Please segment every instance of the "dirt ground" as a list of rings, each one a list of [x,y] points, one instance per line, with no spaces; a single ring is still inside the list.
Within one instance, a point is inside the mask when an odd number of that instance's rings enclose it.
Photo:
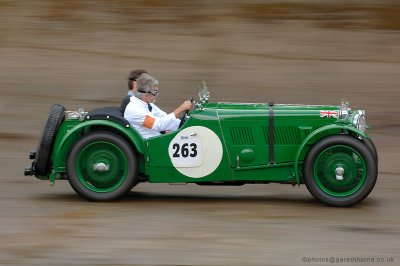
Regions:
[[[241,15],[236,1],[189,1],[182,7],[173,0],[170,8],[159,1],[65,1],[65,5],[44,1],[0,1],[0,169],[0,265],[7,265],[319,265],[398,265],[400,261],[400,213],[399,208],[400,112],[400,32],[393,23],[378,27],[370,21],[378,20],[369,9],[347,11],[333,21],[337,24],[326,26],[317,15],[315,20],[301,17],[264,18],[252,20],[252,14]],[[32,177],[23,177],[23,169],[29,165],[28,152],[35,149],[49,105],[59,103],[71,110],[83,107],[88,110],[103,106],[117,105],[126,92],[126,75],[134,68],[145,68],[161,81],[158,105],[168,111],[194,94],[196,85],[204,78],[208,83],[212,101],[295,103],[314,104],[338,104],[345,97],[354,109],[365,109],[371,129],[369,133],[377,146],[380,165],[377,185],[367,199],[352,208],[330,208],[316,202],[304,186],[294,188],[289,185],[247,185],[240,187],[201,187],[194,185],[172,185],[140,184],[122,201],[110,203],[89,203],[77,196],[66,181],[60,181],[53,187]],[[353,1],[355,6],[372,8],[371,1]],[[278,6],[294,12],[299,6]],[[297,3],[318,3],[322,1],[293,1]]]

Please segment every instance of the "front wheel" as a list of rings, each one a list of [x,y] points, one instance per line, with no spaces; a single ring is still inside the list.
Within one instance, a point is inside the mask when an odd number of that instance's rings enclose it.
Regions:
[[[67,162],[67,167],[68,179],[72,187],[78,194],[87,199],[93,201],[109,201],[117,199],[131,190],[138,182],[138,171],[136,155],[127,141],[119,136],[115,134],[107,132],[94,132],[86,135],[77,141],[71,150]]]
[[[377,162],[369,147],[359,140],[350,136],[344,135],[334,135],[326,138],[316,143],[310,150],[305,159],[303,167],[304,177],[304,181],[309,191],[315,198],[324,203],[331,206],[350,206],[359,202],[369,195],[375,185],[377,177]]]

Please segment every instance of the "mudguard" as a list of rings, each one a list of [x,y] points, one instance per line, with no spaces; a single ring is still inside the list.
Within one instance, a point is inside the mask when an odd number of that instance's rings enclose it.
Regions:
[[[304,153],[306,149],[306,146],[309,145],[310,140],[319,134],[328,133],[327,135],[335,135],[328,132],[332,131],[336,131],[351,132],[364,138],[369,139],[369,137],[366,133],[355,128],[351,126],[346,125],[332,124],[333,125],[328,125],[317,129],[311,133],[305,138],[297,151],[294,162],[294,171],[297,185],[300,185],[299,166],[301,157],[302,158],[304,158]]]
[[[93,128],[97,127],[101,127],[103,131],[107,131],[107,127],[111,131],[120,135],[125,138],[131,143],[134,150],[139,154],[145,154],[145,143],[137,131],[132,128],[128,125],[124,127],[124,126],[119,123],[113,121],[107,120],[89,120],[77,125],[70,129],[65,132],[59,132],[54,146],[52,159],[53,167],[57,172],[64,172],[65,170],[66,159],[73,144],[76,140],[78,134],[79,136],[85,132],[90,132]]]

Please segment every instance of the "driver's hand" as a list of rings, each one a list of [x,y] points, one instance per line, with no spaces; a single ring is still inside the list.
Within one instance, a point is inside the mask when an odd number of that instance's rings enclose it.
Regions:
[[[172,113],[174,113],[176,118],[178,118],[187,110],[191,109],[192,107],[192,102],[188,100],[184,102]]]
[[[180,108],[183,112],[184,111],[188,110],[192,108],[192,102],[188,100],[186,101],[185,101],[181,104]]]

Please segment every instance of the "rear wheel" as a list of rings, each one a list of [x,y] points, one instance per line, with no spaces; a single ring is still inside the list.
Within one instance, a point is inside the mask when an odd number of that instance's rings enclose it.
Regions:
[[[117,199],[131,190],[138,182],[138,171],[136,155],[127,141],[119,136],[109,132],[94,132],[84,136],[78,140],[71,150],[68,157],[67,166],[68,179],[72,187],[78,194],[87,199],[93,201],[109,201]]]
[[[359,202],[365,198],[372,190],[376,182],[377,176],[377,165],[375,157],[368,146],[365,145],[361,140],[345,135],[338,135],[326,138],[316,143],[310,150],[305,160],[303,168],[304,174],[304,181],[311,194],[317,199],[326,204],[333,206],[350,206]]]

